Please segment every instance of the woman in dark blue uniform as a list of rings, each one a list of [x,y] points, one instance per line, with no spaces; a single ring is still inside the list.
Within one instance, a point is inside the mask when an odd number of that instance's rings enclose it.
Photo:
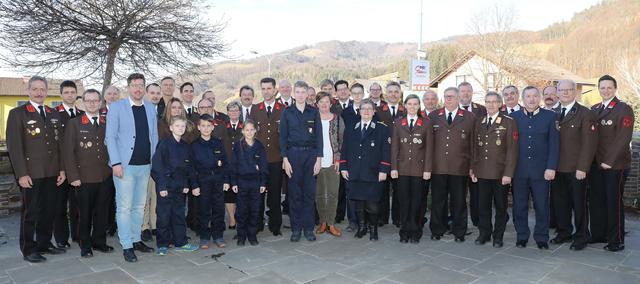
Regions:
[[[240,112],[242,108],[241,104],[237,101],[233,101],[227,105],[227,112],[230,120],[226,122],[226,136],[222,139],[224,143],[227,156],[229,161],[233,160],[232,150],[234,144],[242,138],[242,132],[243,124],[240,120]],[[226,209],[229,216],[229,220],[228,229],[236,229],[235,211],[236,209],[236,194],[231,190],[226,190],[224,200]]]
[[[193,191],[200,194],[198,208],[198,212],[200,224],[200,249],[208,249],[210,238],[220,248],[224,248],[226,245],[223,238],[225,209],[224,202],[224,191],[228,191],[229,187],[226,152],[223,143],[220,139],[211,136],[214,129],[214,119],[210,114],[205,114],[200,117],[197,127],[200,133],[200,137],[191,144],[191,156],[193,160],[193,165],[196,177],[192,181]]]
[[[356,215],[358,222],[358,229],[354,237],[361,238],[367,234],[366,220],[368,222],[368,229],[370,236],[370,240],[378,240],[377,223],[379,210],[378,205],[383,193],[382,182],[386,180],[390,169],[390,137],[388,127],[380,122],[373,121],[375,105],[370,99],[364,99],[360,105],[361,120],[355,126],[345,129],[343,146],[341,154],[343,158],[340,162],[341,175],[347,180],[348,198],[356,202]]]
[[[237,208],[235,216],[237,224],[238,246],[243,246],[247,238],[252,246],[258,244],[256,233],[258,225],[261,194],[265,192],[268,173],[268,163],[266,157],[266,152],[262,143],[255,138],[256,132],[256,128],[255,123],[249,119],[244,122],[244,127],[242,131],[244,138],[234,144],[233,151],[233,155],[234,159],[231,165],[232,169],[231,178],[232,189],[237,195]]]
[[[189,191],[193,170],[190,159],[190,146],[182,138],[186,129],[187,119],[179,117],[173,117],[169,126],[172,135],[160,141],[153,157],[151,173],[156,182],[157,200],[156,212],[157,216],[157,237],[158,255],[167,255],[169,243],[172,239],[177,251],[196,251],[198,247],[187,242],[185,214],[185,196]],[[194,191],[194,195],[199,194]]]

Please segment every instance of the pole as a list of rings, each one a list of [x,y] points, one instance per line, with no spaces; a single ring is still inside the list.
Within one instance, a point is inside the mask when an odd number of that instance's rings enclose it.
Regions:
[[[418,50],[422,50],[422,36],[423,30],[422,32],[423,26],[423,0],[421,0],[420,3],[420,20],[419,35]]]

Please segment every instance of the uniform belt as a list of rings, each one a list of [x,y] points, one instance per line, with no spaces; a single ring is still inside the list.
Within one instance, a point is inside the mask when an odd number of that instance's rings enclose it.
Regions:
[[[315,146],[291,146],[290,148],[289,146],[289,150],[303,151],[314,150],[316,149]]]

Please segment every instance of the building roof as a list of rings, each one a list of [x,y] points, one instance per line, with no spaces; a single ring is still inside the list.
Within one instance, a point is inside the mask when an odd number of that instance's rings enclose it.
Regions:
[[[488,55],[482,55],[472,49],[457,60],[443,72],[436,77],[429,83],[430,87],[437,87],[438,83],[473,57],[477,55],[491,62],[500,68],[516,76],[521,75],[526,82],[533,84],[540,82],[556,82],[563,79],[570,79],[581,85],[595,85],[592,81],[588,80],[546,60],[542,59],[524,56],[518,56],[518,66],[499,66],[498,61],[493,59],[495,57]]]
[[[27,96],[26,90],[30,78],[28,75],[24,77],[0,77],[0,96]],[[59,85],[65,80],[57,79],[53,79],[47,78],[48,84],[48,96],[60,96]],[[83,83],[79,80],[74,80],[78,88],[78,94],[81,94],[84,90]]]

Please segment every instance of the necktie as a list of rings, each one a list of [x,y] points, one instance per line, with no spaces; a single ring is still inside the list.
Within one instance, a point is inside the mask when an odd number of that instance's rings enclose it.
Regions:
[[[287,106],[289,106],[289,102],[285,102],[285,106],[289,107]]]
[[[359,117],[360,113],[359,109],[356,109],[356,113]]]
[[[76,116],[76,115],[73,108],[70,108],[69,110],[70,114],[70,118],[75,118]]]
[[[188,117],[189,116],[193,115],[192,114],[192,109],[190,106],[187,110]]]
[[[607,106],[603,103],[601,108],[599,110],[598,114],[602,113],[603,110],[606,109]]]
[[[560,117],[560,119],[558,120],[562,121],[566,114],[566,108],[564,107],[562,107],[562,109]]]
[[[362,128],[361,131],[361,135],[364,136],[364,134],[367,128],[368,124],[366,123],[365,123]]]
[[[270,117],[272,111],[271,110],[271,106],[267,106],[267,116]]]
[[[448,113],[447,122],[450,126],[451,125],[453,120],[452,116],[452,112],[450,112]]]
[[[98,125],[98,120],[97,122],[98,117],[92,117],[94,127],[96,127],[97,129]]]
[[[245,115],[243,119],[246,121],[248,119],[249,115],[249,108],[246,108],[245,111]]]
[[[469,106],[463,106],[463,109],[469,111]]]
[[[343,110],[346,109],[346,103],[343,103],[342,106],[343,106]]]
[[[489,117],[488,122],[486,127],[488,128],[486,129],[489,129],[492,123],[492,117]]]
[[[40,115],[44,122],[45,121],[46,123],[46,117],[44,108],[41,104],[39,107],[38,105],[39,113]]]
[[[395,117],[396,115],[395,106],[390,107],[392,108],[392,117]]]
[[[412,131],[414,128],[414,119],[410,119],[410,124],[409,129]]]
[[[509,114],[513,113],[514,111],[514,110],[512,107],[509,112]]]

